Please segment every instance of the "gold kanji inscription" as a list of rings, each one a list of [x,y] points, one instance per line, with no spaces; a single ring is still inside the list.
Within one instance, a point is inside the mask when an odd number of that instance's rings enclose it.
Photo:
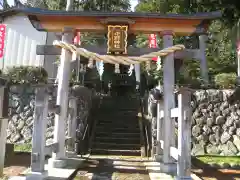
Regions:
[[[127,52],[127,36],[128,26],[114,25],[108,25],[108,53],[121,53],[126,54]]]

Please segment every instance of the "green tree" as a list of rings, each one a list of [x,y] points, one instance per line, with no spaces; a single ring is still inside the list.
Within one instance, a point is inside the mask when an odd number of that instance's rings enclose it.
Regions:
[[[209,35],[209,40],[207,46],[207,57],[209,69],[211,77],[219,73],[227,73],[236,71],[236,62],[235,43],[236,35],[240,35],[239,27],[235,24],[239,21],[240,13],[240,1],[236,0],[170,0],[162,0],[158,1],[152,0],[142,0],[136,7],[136,11],[141,12],[149,12],[172,13],[182,13],[187,14],[201,12],[207,12],[219,10],[224,13],[222,19],[213,21],[210,25],[208,33]],[[195,78],[199,78],[199,62],[193,60],[189,60],[184,62],[185,70],[189,73],[187,75]],[[179,43],[184,43],[186,47],[197,46],[195,45],[199,43],[195,36],[190,37],[178,37],[174,40]],[[147,42],[144,42],[144,37],[145,36],[138,36],[140,44],[147,44]],[[190,46],[189,44],[189,40],[191,41]],[[147,41],[146,37],[145,41]]]
[[[125,11],[129,11],[130,9],[130,1],[128,0],[83,0],[78,3],[78,8],[83,10],[86,11],[120,11],[124,12]]]
[[[8,0],[2,0],[4,1],[0,2],[0,6],[1,6],[3,10],[10,8],[10,6],[7,1]]]

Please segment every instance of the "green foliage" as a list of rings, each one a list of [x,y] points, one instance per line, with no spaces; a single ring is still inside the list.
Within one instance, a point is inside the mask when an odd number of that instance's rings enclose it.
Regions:
[[[41,67],[25,66],[18,66],[20,67],[15,67],[9,68],[5,74],[3,75],[5,76],[9,79],[9,83],[12,84],[32,84],[47,83],[48,74],[47,73],[45,69]]]
[[[30,143],[28,144],[15,144],[14,147],[14,151],[17,152],[31,152],[32,148],[32,144]]]
[[[215,77],[215,84],[221,88],[231,88],[235,87],[236,83],[236,79],[237,77],[236,73],[219,73],[221,74],[217,74]]]
[[[159,82],[159,80],[161,85],[163,82],[163,73],[162,69],[158,70],[157,69],[156,63],[152,63],[151,68],[151,70],[149,72],[150,76],[151,76],[156,80]]]
[[[130,0],[83,0],[79,2],[78,7],[79,8],[85,11],[113,11],[117,12],[122,11],[129,11],[130,9]]]
[[[209,1],[203,0],[194,1],[184,0],[171,0],[165,1],[161,0],[157,1],[153,0],[141,0],[139,4],[135,7],[137,12],[149,12],[172,13],[181,13],[186,14],[202,12],[219,11],[223,12],[223,18],[214,21],[210,24],[208,32],[209,36],[209,40],[207,42],[207,46],[206,53],[209,71],[210,81],[214,82],[216,74],[223,73],[231,73],[236,72],[237,65],[236,64],[236,39],[240,37],[240,1],[236,0],[207,0]],[[196,85],[201,84],[200,71],[200,65],[199,61],[190,59],[188,60],[184,60],[183,71],[176,76],[177,84],[188,84],[192,83]],[[176,44],[180,43],[185,45],[188,48],[198,48],[198,40],[196,36],[191,36],[187,37],[174,37],[174,43]],[[139,47],[143,47],[148,45],[148,37],[143,35],[139,35],[137,40]],[[158,73],[159,72],[151,72],[154,78],[159,78]],[[158,42],[161,48],[160,41]],[[151,70],[155,71],[155,69]]]
[[[223,165],[221,164],[226,163],[232,165],[240,165],[240,157],[238,156],[224,156],[208,155],[204,155],[200,156],[197,156],[196,158],[206,164],[214,164]]]
[[[211,38],[208,43],[207,48],[207,52],[206,50],[210,75],[214,76],[215,75],[219,73],[223,73],[236,72],[236,66],[237,68],[236,61],[236,53],[235,47],[232,42],[231,35],[231,31],[222,21],[218,20],[214,21],[213,21],[209,28],[209,33],[211,34]]]

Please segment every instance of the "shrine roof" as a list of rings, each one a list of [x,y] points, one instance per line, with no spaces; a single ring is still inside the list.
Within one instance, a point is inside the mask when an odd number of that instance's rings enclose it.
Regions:
[[[104,17],[133,17],[154,18],[158,18],[163,19],[167,18],[186,19],[203,19],[201,20],[207,19],[211,19],[220,18],[221,16],[221,12],[219,11],[209,12],[190,14],[169,14],[153,13],[133,12],[113,12],[83,11],[71,11],[53,10],[49,10],[37,8],[10,8],[10,9],[0,12],[0,15],[3,17],[13,15],[17,13],[24,13],[28,15],[34,15],[55,16],[70,16],[99,17],[99,16]]]
[[[162,30],[160,26],[168,24],[177,32],[185,31],[184,29],[178,30],[176,29],[179,24],[183,26],[186,25],[185,29],[189,34],[190,26],[196,26],[203,23],[205,24],[209,24],[209,21],[221,17],[221,12],[218,11],[214,12],[201,13],[189,14],[168,14],[154,13],[132,12],[105,12],[83,11],[70,11],[48,10],[36,8],[13,8],[0,12],[2,18],[20,13],[26,14],[29,18],[35,28],[40,31],[50,31],[57,32],[61,31],[64,25],[72,26],[76,29],[90,31],[94,30],[92,26],[94,25],[97,31],[102,31],[105,29],[100,21],[100,20],[108,18],[116,19],[123,18],[129,19],[133,21],[138,25],[133,25],[132,30],[138,32],[142,32],[155,31],[158,27],[153,29],[152,31],[152,27],[146,28],[146,23],[149,24],[151,23],[156,26],[156,24],[160,28],[158,32]],[[129,29],[131,30],[131,26]]]

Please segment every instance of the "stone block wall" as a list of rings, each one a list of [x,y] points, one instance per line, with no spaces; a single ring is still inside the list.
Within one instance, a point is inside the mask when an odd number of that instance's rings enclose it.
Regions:
[[[13,87],[10,89],[9,100],[9,120],[7,132],[7,143],[19,144],[26,143],[31,143],[33,128],[33,118],[35,103],[35,93],[33,88],[27,87],[21,87],[19,88]],[[78,98],[77,104],[78,106],[78,115],[77,117],[81,127],[79,127],[80,131],[83,131],[88,117],[88,112],[91,105],[91,99],[94,94],[95,93],[85,87],[79,86],[77,87],[72,87],[73,95]],[[46,144],[51,142],[53,137],[54,123],[55,114],[49,111],[47,119],[46,140]]]
[[[214,154],[228,156],[236,155],[240,155],[240,103],[238,100],[233,104],[229,104],[228,99],[234,91],[232,90],[199,90],[194,93],[196,100],[193,104],[192,129],[192,155]]]
[[[191,128],[192,136],[192,155],[196,155],[213,154],[218,155],[231,156],[240,155],[240,101],[236,101],[235,103],[231,104],[228,103],[229,97],[233,94],[234,90],[222,90],[211,89],[207,90],[196,90],[193,95],[192,100],[191,106],[193,107],[192,124]],[[156,133],[157,123],[156,118],[152,118],[152,133],[153,143],[156,139]],[[149,107],[149,102],[145,104]],[[145,111],[149,110],[146,106]],[[148,97],[146,95],[145,101]],[[176,123],[176,129],[177,127],[177,121]],[[157,144],[155,142],[153,146]]]
[[[229,97],[233,92],[233,90],[199,90],[194,93],[195,99],[192,104],[193,108],[192,125],[192,155],[214,154],[221,155],[226,155],[230,156],[235,155],[240,155],[240,102],[238,101],[231,105],[227,101]],[[9,99],[9,115],[10,117],[7,132],[7,139],[8,143],[30,143],[32,138],[33,118],[35,99],[34,90],[30,88],[24,89],[25,88],[19,89],[11,88]],[[88,89],[83,87],[74,87],[74,96],[78,97],[78,117],[80,124],[79,130],[83,132],[88,115],[88,111],[91,105],[91,97],[95,94]],[[53,136],[54,122],[54,113],[49,112],[48,116],[46,137],[48,142],[51,142]]]

